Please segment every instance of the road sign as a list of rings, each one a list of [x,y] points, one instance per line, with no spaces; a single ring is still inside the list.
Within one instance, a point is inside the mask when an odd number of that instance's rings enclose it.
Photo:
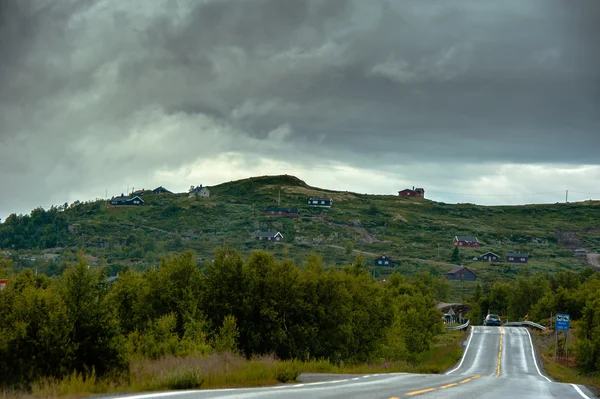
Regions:
[[[556,317],[556,330],[563,330],[568,331],[570,328],[570,315],[568,314],[557,314]]]
[[[0,281],[0,290],[5,289],[7,287],[8,283],[8,279],[3,279],[1,280]]]

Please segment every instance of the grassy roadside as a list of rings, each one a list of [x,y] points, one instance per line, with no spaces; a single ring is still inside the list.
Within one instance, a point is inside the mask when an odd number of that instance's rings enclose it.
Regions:
[[[336,365],[326,360],[296,361],[279,361],[269,356],[249,360],[230,354],[213,355],[205,357],[166,357],[158,360],[140,359],[132,361],[126,377],[113,381],[98,380],[93,375],[85,379],[82,375],[74,375],[59,381],[46,380],[36,384],[31,393],[0,391],[0,399],[59,398],[79,398],[99,394],[186,389],[202,389],[267,386],[294,381],[302,373],[326,373],[359,374],[390,372],[440,373],[453,366],[460,358],[462,354],[460,343],[466,336],[466,332],[452,331],[438,336],[431,350],[419,355],[414,364],[406,362],[378,362],[354,365]]]
[[[559,382],[579,384],[589,387],[596,395],[600,394],[600,374],[592,375],[585,375],[579,372],[576,367],[576,359],[574,350],[575,346],[575,328],[569,333],[569,357],[568,361],[565,360],[564,349],[564,339],[559,342],[559,357],[555,360],[555,355],[556,339],[554,330],[549,330],[532,333],[537,350],[541,357],[545,372],[555,380]]]
[[[326,361],[319,360],[306,362],[302,363],[302,372],[307,373],[361,374],[392,372],[426,373],[431,374],[440,373],[448,369],[458,362],[462,355],[462,348],[459,343],[466,338],[466,333],[461,331],[449,331],[437,337],[433,347],[428,351],[421,354],[416,358],[414,363],[403,361],[387,361],[372,363],[353,365],[336,365]]]

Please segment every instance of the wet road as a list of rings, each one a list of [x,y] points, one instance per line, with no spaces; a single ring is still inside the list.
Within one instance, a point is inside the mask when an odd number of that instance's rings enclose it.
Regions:
[[[445,374],[439,375],[410,374],[404,373],[346,376],[340,375],[337,380],[312,383],[303,383],[264,388],[202,390],[158,393],[127,396],[128,399],[162,398],[179,399],[234,398],[247,399],[270,398],[325,398],[329,399],[374,398],[390,399],[415,397],[432,398],[530,398],[541,399],[545,398],[578,399],[595,398],[593,394],[583,386],[553,382],[542,373],[535,355],[530,335],[526,328],[514,327],[486,327],[474,326],[471,331],[463,357],[457,366]]]

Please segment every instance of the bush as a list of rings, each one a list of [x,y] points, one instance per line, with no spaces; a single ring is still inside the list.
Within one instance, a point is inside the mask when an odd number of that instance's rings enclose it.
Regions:
[[[169,389],[175,390],[184,389],[196,389],[201,387],[204,382],[201,371],[198,369],[184,369],[182,370],[177,370],[168,374],[162,382],[164,388]]]
[[[283,383],[291,381],[295,381],[297,377],[301,374],[301,368],[300,364],[296,361],[284,361],[276,364],[273,369],[273,373],[276,380]]]

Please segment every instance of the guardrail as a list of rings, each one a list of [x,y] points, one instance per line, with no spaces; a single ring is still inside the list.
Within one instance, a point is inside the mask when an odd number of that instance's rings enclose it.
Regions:
[[[504,323],[503,326],[527,326],[536,328],[542,330],[546,330],[547,328],[537,323],[532,322],[528,321],[525,321],[521,322],[512,322]]]
[[[444,328],[448,331],[462,330],[467,328],[469,326],[470,320],[466,320],[468,321],[462,325],[456,326],[448,327]]]

